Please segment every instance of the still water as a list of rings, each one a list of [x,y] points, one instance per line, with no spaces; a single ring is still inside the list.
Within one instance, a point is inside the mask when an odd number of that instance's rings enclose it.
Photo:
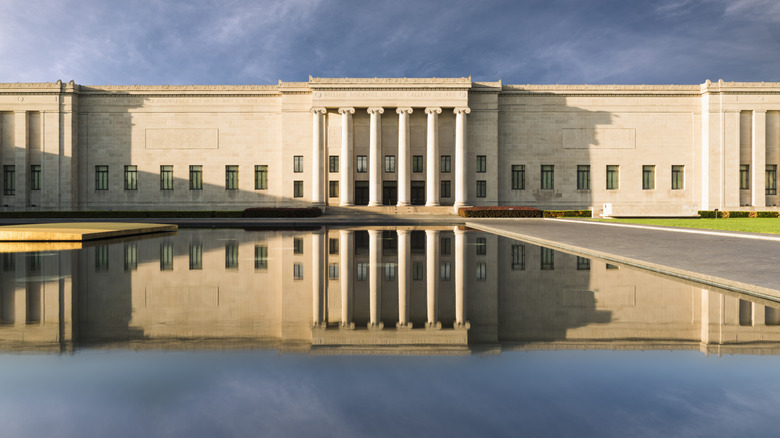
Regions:
[[[0,435],[5,436],[389,436],[409,435],[464,436],[732,436],[774,431],[780,396],[780,304],[565,253],[476,231],[444,227],[428,228],[321,229],[314,231],[260,231],[233,229],[182,229],[176,234],[94,244],[82,249],[1,244],[0,300]]]

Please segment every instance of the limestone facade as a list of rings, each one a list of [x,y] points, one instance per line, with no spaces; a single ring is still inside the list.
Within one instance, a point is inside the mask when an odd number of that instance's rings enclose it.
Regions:
[[[441,211],[441,206],[523,205],[551,209],[592,208],[595,214],[694,216],[699,209],[778,209],[777,167],[780,163],[780,83],[706,82],[700,85],[506,85],[498,82],[474,82],[469,78],[378,79],[310,78],[308,82],[282,82],[275,85],[225,86],[81,86],[74,83],[0,83],[0,192],[2,211],[69,210],[204,210],[283,206],[318,206],[335,209],[365,205],[390,211]]]

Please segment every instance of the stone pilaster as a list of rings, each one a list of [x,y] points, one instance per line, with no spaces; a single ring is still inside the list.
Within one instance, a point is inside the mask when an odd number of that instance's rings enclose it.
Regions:
[[[340,164],[340,206],[352,206],[354,202],[353,159],[353,145],[354,141],[352,116],[355,112],[355,108],[341,108],[338,110],[341,115],[341,141]]]
[[[325,144],[324,127],[324,116],[327,111],[323,108],[313,108],[311,111],[313,115],[312,146],[312,205],[317,206],[324,206],[324,163],[323,156]]]

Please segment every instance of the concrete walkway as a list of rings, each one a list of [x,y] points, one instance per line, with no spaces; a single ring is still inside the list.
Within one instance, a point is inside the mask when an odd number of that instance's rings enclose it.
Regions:
[[[546,219],[502,219],[478,220],[468,219],[467,226],[474,228],[562,250],[579,253],[704,283],[721,288],[743,292],[774,301],[780,301],[780,240],[777,236],[752,233],[734,233],[719,231],[705,232],[687,229],[615,225],[586,221]]]

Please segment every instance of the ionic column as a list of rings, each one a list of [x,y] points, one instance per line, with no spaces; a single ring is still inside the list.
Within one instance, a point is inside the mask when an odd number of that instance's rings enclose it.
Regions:
[[[399,114],[398,153],[398,206],[406,206],[410,205],[411,156],[410,154],[411,150],[409,116],[413,112],[412,108],[397,108],[396,112]]]
[[[311,111],[313,115],[312,160],[312,203],[315,207],[324,205],[324,174],[323,170],[324,164],[323,156],[324,146],[324,115],[327,111],[323,108],[313,108]]]
[[[439,231],[433,230],[426,230],[426,277],[427,317],[426,328],[440,328],[441,324],[438,320],[438,296],[439,262]]]
[[[754,110],[752,121],[752,164],[751,205],[755,207],[766,207],[765,181],[766,163],[766,110]]]
[[[325,233],[321,230],[312,232],[312,265],[311,269],[312,281],[313,305],[313,327],[319,327],[323,325],[323,303],[324,287],[322,265],[325,237]]]
[[[382,179],[381,156],[382,151],[381,132],[381,115],[385,110],[380,107],[378,108],[367,108],[370,115],[370,132],[369,155],[369,201],[368,206],[378,206],[382,205],[381,194],[381,183]]]
[[[381,237],[382,235],[380,230],[368,230],[369,236],[369,318],[368,329],[379,329],[383,328],[383,324],[380,320],[381,311],[380,308],[380,292],[381,244]]]
[[[341,328],[354,328],[354,324],[352,321],[352,309],[353,283],[352,268],[354,261],[354,248],[353,244],[354,232],[347,230],[340,230],[340,271],[339,275],[340,279],[341,301]]]
[[[352,164],[353,162],[353,135],[352,116],[355,112],[355,108],[341,108],[338,110],[341,115],[341,141],[340,164],[340,206],[353,206],[354,198],[353,192],[354,188]]]
[[[438,115],[442,112],[441,108],[426,108],[427,120],[426,166],[427,171],[426,176],[426,206],[439,206],[439,158],[438,125]]]
[[[455,197],[454,208],[463,207],[467,205],[467,174],[466,151],[466,114],[470,113],[470,108],[455,108],[454,112],[456,116],[455,147]]]
[[[409,306],[411,285],[410,264],[411,250],[410,239],[410,230],[397,230],[398,240],[398,307],[399,319],[397,323],[397,328],[403,328],[408,329],[412,328],[412,324],[409,320],[410,309]]]
[[[466,282],[466,252],[465,248],[466,244],[466,240],[465,231],[456,226],[454,227],[455,241],[455,319],[454,328],[459,328],[468,327],[466,320],[465,284]]]

